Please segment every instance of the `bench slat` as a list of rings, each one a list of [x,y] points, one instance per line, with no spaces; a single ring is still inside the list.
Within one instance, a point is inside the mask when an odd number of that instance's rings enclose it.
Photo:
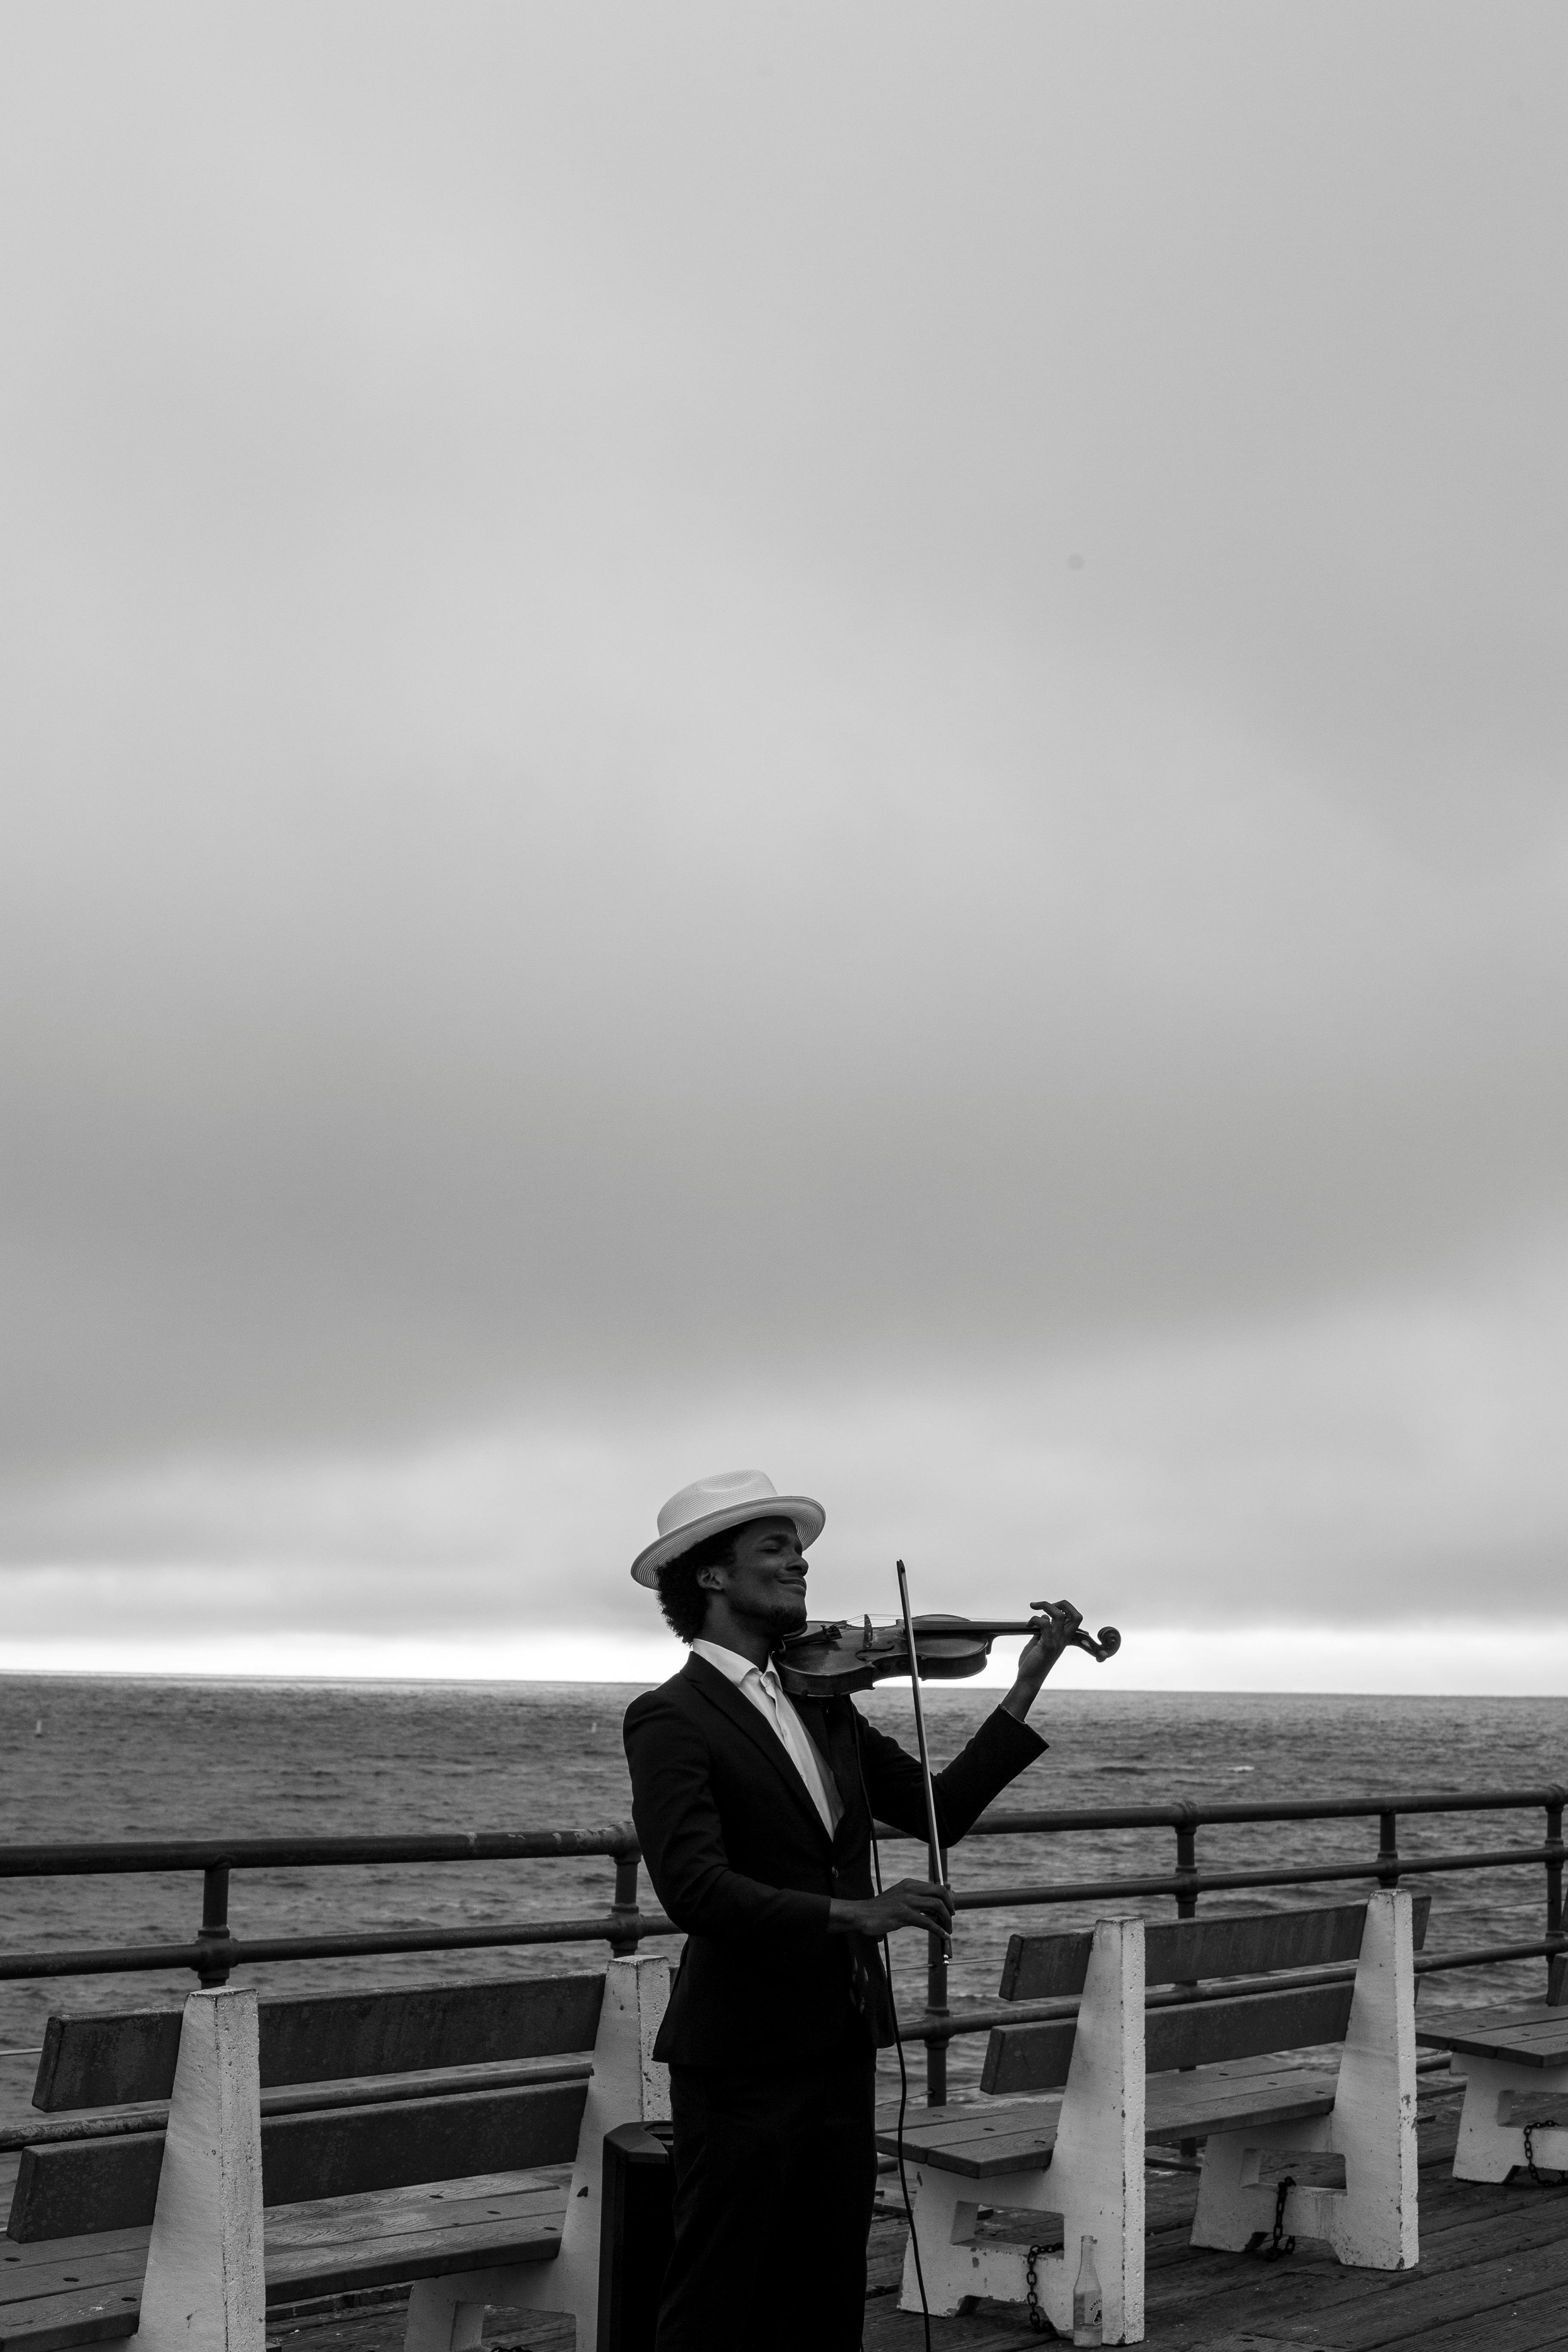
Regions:
[[[1035,2130],[1016,2132],[1002,2138],[927,2144],[911,2142],[906,2132],[905,2160],[927,2164],[935,2169],[953,2172],[978,2181],[1028,2170],[1043,2169],[1048,2165],[1057,2137],[1059,2107],[1053,2102],[1043,2110],[1041,2124]],[[878,2146],[889,2153],[896,2153],[896,2137],[881,2134]]]
[[[24,2299],[38,2290],[29,2283],[37,2274],[58,2267],[69,2272],[78,2266],[78,2261],[118,2262],[139,2273],[144,2262],[148,2240],[146,2228],[116,2232],[97,2232],[86,2237],[49,2242],[46,2245],[22,2244],[8,2238],[0,2239],[0,2297],[9,2300]]]
[[[1146,2087],[1145,2138],[1165,2143],[1246,2125],[1261,2128],[1270,2124],[1297,2122],[1332,2113],[1337,2091],[1337,2069],[1313,2070],[1287,2067],[1247,2076],[1229,2075],[1223,2067],[1150,2076]]]
[[[145,2268],[148,2232],[135,2232],[136,2242],[131,2249],[115,2240],[116,2251],[106,2253],[57,2255],[52,2242],[47,2251],[55,2259],[28,2266],[24,2270],[7,2270],[0,2279],[0,2327],[11,2305],[34,2302],[43,2295],[78,2289],[97,2294],[129,2281],[139,2284]],[[89,2246],[96,2246],[97,2241],[88,2240]]]
[[[1146,2067],[1152,2074],[1342,2040],[1353,1995],[1352,1980],[1323,1986],[1299,1988],[1149,2011],[1146,2021]],[[981,2082],[984,2091],[1003,2095],[1050,2090],[1066,2084],[1077,2021],[1069,2019],[1040,2024],[992,2029]]]
[[[1458,2054],[1498,2058],[1521,2066],[1560,2068],[1568,2064],[1568,2011],[1543,2009],[1481,2013],[1447,2026],[1419,2026],[1416,2038],[1420,2043]]]
[[[575,2082],[416,2100],[369,2107],[264,2118],[261,2125],[263,2202],[268,2206],[396,2189],[416,2184],[573,2161],[588,2085]],[[163,2134],[157,2132],[24,2150],[11,2210],[9,2235],[21,2242],[151,2225],[163,2156]]]
[[[404,2218],[395,2206],[388,2216],[395,2227],[356,2239],[352,2234],[323,2245],[268,2247],[266,2264],[268,2307],[473,2268],[548,2262],[558,2254],[567,2190],[558,2180],[542,2191],[506,2200],[523,2209],[499,2218],[476,2215],[472,2200],[456,2204],[454,2222],[427,2221],[422,2228],[397,2228]],[[0,2309],[0,2352],[62,2352],[67,2346],[127,2336],[137,2327],[145,2252],[144,2241],[123,2273],[107,2281],[82,2281],[74,2291],[63,2276],[78,2267],[68,2255],[54,2263],[54,2282],[34,2270],[34,2294]]]
[[[1145,1983],[1154,1986],[1353,1962],[1359,1955],[1367,1906],[1362,1903],[1202,1916],[1188,1920],[1149,1923],[1145,1931]],[[1092,1931],[1068,1931],[1052,1935],[1014,1935],[1010,1939],[1000,1987],[1001,1999],[1021,2000],[1071,1997],[1083,1991]],[[1422,1948],[1431,1906],[1429,1894],[1412,1898],[1415,1948]]]
[[[0,2316],[0,2352],[26,2347],[26,2352],[65,2352],[65,2347],[129,2337],[138,2328],[141,2290],[126,2284],[95,2292],[84,2289],[40,2298],[37,2303],[9,2305]]]
[[[491,1979],[467,1985],[430,1984],[402,1989],[263,2001],[259,2005],[259,2064],[262,2088],[567,2054],[593,2048],[603,1996],[604,1976],[585,1972],[550,1978]],[[45,2113],[169,2099],[172,2095],[183,2011],[172,2010],[49,2018],[32,2104]]]
[[[1195,2072],[1152,2075],[1148,2082],[1145,2138],[1151,2141],[1172,2141],[1246,2124],[1258,2126],[1307,2120],[1333,2111],[1337,2081],[1335,2071],[1289,2067],[1245,2072],[1219,2064]],[[984,2128],[984,2109],[973,2109],[967,2130],[961,2116],[949,2109],[939,2126],[905,2126],[905,2159],[979,2180],[1048,2166],[1061,2112],[1059,2100],[1043,2099],[1005,2112],[997,2128]],[[897,2151],[897,2136],[883,2123],[877,2135],[878,2147],[889,2155]]]
[[[362,2195],[270,2209],[265,2232],[267,2257],[335,2246],[344,2241],[458,2226],[491,2218],[508,2221],[558,2210],[566,2195],[572,2166],[534,2168],[525,2174],[479,2176],[443,2188],[424,2184],[391,2194]]]
[[[1568,2128],[1568,2085],[1555,2088],[1501,2092],[1498,2099],[1496,2119],[1499,2125],[1507,2127]]]
[[[982,2090],[998,2095],[1015,2095],[1061,2088],[1067,2082],[1076,2032],[1076,2020],[1069,2018],[1029,2026],[994,2028],[988,2038],[982,2075]]]
[[[559,2253],[565,2206],[564,2191],[557,2191],[551,2213],[386,2237],[379,2234],[310,2251],[300,2251],[267,2264],[267,2297],[272,2305],[376,2286],[398,2284],[470,2268],[487,2269],[552,2261]]]
[[[1151,2011],[1147,2019],[1146,2065],[1150,2074],[1342,2042],[1354,1996],[1352,1980]]]

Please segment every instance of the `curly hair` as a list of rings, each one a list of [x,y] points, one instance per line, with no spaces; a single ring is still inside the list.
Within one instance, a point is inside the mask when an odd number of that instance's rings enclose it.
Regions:
[[[656,1584],[662,1613],[673,1632],[687,1643],[701,1635],[710,1593],[697,1580],[703,1568],[729,1566],[732,1560],[735,1528],[721,1530],[658,1570]]]

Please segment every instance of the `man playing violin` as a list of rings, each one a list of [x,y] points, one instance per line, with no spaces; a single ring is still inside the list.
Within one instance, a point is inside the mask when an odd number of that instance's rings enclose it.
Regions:
[[[926,1835],[925,1791],[919,1761],[865,1719],[848,1697],[790,1700],[770,1661],[780,1642],[805,1623],[806,1550],[826,1523],[822,1506],[806,1496],[780,1496],[763,1474],[741,1471],[701,1481],[673,1497],[658,1514],[658,1538],[637,1559],[633,1578],[657,1589],[665,1616],[693,1654],[679,1674],[634,1701],[624,1721],[637,1831],[658,1900],[688,1938],[653,2054],[668,2064],[674,2131],[675,2245],[663,2292],[657,2352],[716,2352],[729,2343],[855,2352],[863,2327],[867,2246],[875,2184],[875,2052],[896,2038],[880,1940],[895,1931],[945,1929],[952,1914],[946,1890],[923,1879],[902,1879],[879,1895],[872,1881],[872,1821]],[[1026,1714],[1079,1620],[1066,1602],[1041,1613],[1009,1693],[933,1783],[943,1847],[962,1837],[998,1792],[1045,1749]]]

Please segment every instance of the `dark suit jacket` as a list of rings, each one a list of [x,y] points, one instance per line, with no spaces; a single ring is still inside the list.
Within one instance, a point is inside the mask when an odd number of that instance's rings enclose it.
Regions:
[[[857,2004],[864,2007],[879,2044],[892,2041],[892,2010],[878,1946],[858,1936],[827,1934],[829,1900],[873,1894],[869,1838],[873,1818],[925,1837],[924,1799],[919,1763],[862,1717],[849,1697],[795,1704],[836,1781],[845,1811],[831,1839],[785,1749],[754,1706],[721,1674],[695,1654],[678,1675],[631,1703],[623,1727],[633,1787],[633,1816],[654,1888],[668,1916],[689,1937],[654,2053],[663,2062],[698,2065],[787,2064],[826,2055],[838,2047]],[[962,1837],[987,1803],[1046,1747],[1036,1732],[998,1708],[934,1781],[943,1846]],[[924,1862],[892,1875],[924,1875]]]

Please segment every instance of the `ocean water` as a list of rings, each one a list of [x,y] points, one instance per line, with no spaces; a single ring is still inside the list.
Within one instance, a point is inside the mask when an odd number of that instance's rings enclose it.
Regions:
[[[633,1685],[277,1684],[0,1675],[0,1837],[6,1841],[577,1828],[626,1820],[631,1806],[619,1727]],[[1112,1694],[1047,1689],[1033,1717],[1051,1746],[999,1801],[1005,1809],[1517,1789],[1568,1780],[1568,1700]],[[613,1864],[593,1860],[235,1873],[229,1920],[241,1937],[488,1923],[600,1912],[611,1898]],[[188,1940],[200,1918],[200,1875],[0,1880],[0,1950]],[[1170,1872],[1175,1840],[1168,1829],[973,1839],[954,1850],[952,1875],[960,1890]],[[172,1973],[0,1983],[0,2121],[26,2114],[36,2046],[51,2009],[110,2009],[177,2001],[193,1979]],[[300,1991],[602,1965],[602,1944],[267,1965],[236,1977],[268,1989]],[[1544,1871],[1537,1864],[1434,1877],[1429,1951],[1540,1936],[1545,1925]],[[1377,1844],[1376,1821],[1205,1828],[1199,1835],[1199,1866],[1262,1866],[1371,1856]],[[959,1916],[951,1982],[954,2002],[994,1996],[1009,1933],[1073,1924],[1116,1906],[1171,1916],[1168,1897],[1131,1904],[1000,1908]],[[1541,1843],[1538,1811],[1405,1818],[1399,1832],[1405,1855]],[[1542,1997],[1544,1962],[1436,1976],[1422,1990],[1424,2008]],[[961,1747],[998,1696],[972,1686],[932,1691],[927,1706],[939,1763]],[[889,1686],[858,1701],[882,1728],[914,1745],[908,1691]],[[906,1934],[893,1945],[901,2006],[923,2000],[925,1939]],[[949,2078],[959,2092],[976,2083],[984,2037],[955,2042]],[[1327,1890],[1205,1896],[1209,1909],[1323,1898]],[[888,1876],[923,1874],[923,1848],[900,1841],[883,1854]]]

